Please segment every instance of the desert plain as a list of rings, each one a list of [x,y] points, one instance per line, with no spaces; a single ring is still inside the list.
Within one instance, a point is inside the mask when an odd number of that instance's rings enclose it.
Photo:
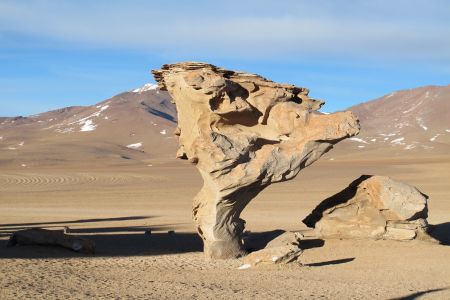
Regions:
[[[232,299],[398,299],[450,299],[450,1],[136,1],[0,0],[0,300],[133,299]]]
[[[275,236],[283,231],[300,231],[304,236],[299,245],[303,250],[298,263],[265,265],[243,269],[244,259],[207,260],[192,215],[192,200],[202,187],[203,181],[196,167],[188,161],[175,158],[178,140],[173,134],[177,131],[177,111],[168,93],[154,84],[147,84],[140,88],[125,92],[91,106],[72,106],[25,117],[0,118],[0,299],[289,299],[450,299],[450,129],[448,125],[450,86],[430,86],[395,92],[350,108],[361,121],[361,133],[338,143],[317,161],[301,171],[293,180],[270,185],[248,204],[241,215],[250,234],[264,233],[268,236]],[[431,235],[438,242],[351,239],[321,239],[301,221],[323,200],[339,192],[363,174],[387,176],[416,187],[428,196],[428,219]],[[76,253],[64,248],[34,245],[6,247],[9,237],[18,230],[35,227],[54,230],[68,229],[70,234],[83,236],[96,242],[96,250],[94,255]]]
[[[71,165],[31,167],[3,167],[0,174],[0,299],[76,299],[89,298],[170,299],[179,298],[218,299],[297,299],[301,298],[356,299],[450,299],[450,156],[446,155],[417,155],[399,157],[354,155],[340,150],[338,145],[320,160],[301,172],[294,180],[272,185],[254,199],[244,211],[242,217],[247,221],[246,229],[256,233],[276,230],[301,231],[306,236],[301,245],[304,250],[299,264],[277,265],[240,270],[241,259],[206,261],[202,252],[202,242],[194,230],[191,213],[192,199],[201,187],[202,181],[194,166],[185,161],[169,158],[117,165],[91,160]],[[374,174],[385,175],[413,185],[429,196],[429,222],[432,226],[432,234],[441,244],[420,241],[356,240],[323,240],[316,238],[313,231],[300,222],[320,201],[342,189],[361,174]],[[96,255],[83,255],[61,248],[34,246],[5,247],[9,233],[24,228],[35,227],[61,229],[69,226],[70,232],[92,238],[96,244]]]

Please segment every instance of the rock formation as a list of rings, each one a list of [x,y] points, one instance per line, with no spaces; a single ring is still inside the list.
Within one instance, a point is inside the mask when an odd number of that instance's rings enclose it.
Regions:
[[[433,239],[427,235],[427,196],[414,187],[400,182],[395,181],[388,177],[364,175],[354,181],[342,191],[326,199],[313,210],[303,221],[308,227],[314,227],[317,235],[323,238],[346,238],[350,239],[357,238],[408,240],[417,238],[424,239]]]
[[[93,241],[82,237],[71,235],[65,234],[63,230],[49,230],[37,228],[32,228],[18,231],[13,234],[8,241],[7,246],[10,247],[17,245],[33,245],[56,246],[64,247],[76,252],[91,254],[95,253],[95,245]]]
[[[240,268],[255,267],[253,266],[272,264],[284,264],[296,261],[298,260],[303,251],[300,247],[300,242],[303,236],[300,232],[284,232],[284,233],[273,239],[265,245],[263,249],[252,252],[243,259],[244,265]]]
[[[289,180],[295,177],[299,171],[312,163],[339,141],[359,133],[359,125],[352,112],[343,112],[327,115],[316,112],[324,102],[308,98],[308,89],[286,84],[278,84],[257,75],[227,70],[206,63],[186,62],[166,65],[159,70],[152,71],[160,89],[168,91],[177,107],[178,119],[178,127],[175,134],[179,136],[179,149],[176,157],[187,159],[196,165],[204,181],[204,185],[194,199],[193,208],[193,215],[199,235],[203,238],[205,254],[209,258],[228,258],[242,256],[245,252],[240,238],[246,223],[238,217],[249,201],[271,183]]]

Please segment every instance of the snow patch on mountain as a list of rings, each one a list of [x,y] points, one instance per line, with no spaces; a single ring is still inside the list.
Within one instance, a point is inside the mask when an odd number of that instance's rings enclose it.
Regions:
[[[438,137],[442,134],[437,134],[435,135],[431,138],[430,139],[431,142],[434,142],[437,138]]]
[[[80,129],[80,131],[85,132],[90,131],[94,131],[96,129],[97,125],[93,123],[93,121],[89,119],[89,120],[84,121],[82,124],[83,124]]]
[[[103,111],[109,108],[109,105],[102,105],[104,106],[100,105],[97,105],[96,108],[100,108],[100,111]]]
[[[139,88],[132,90],[133,93],[141,93],[147,91],[153,90],[157,90],[158,86],[157,84],[147,83],[145,85]]]
[[[143,143],[142,145],[142,142],[137,142],[139,143],[130,144],[125,147],[132,149],[137,149],[141,147],[142,147]]]
[[[406,127],[410,126],[408,122],[404,122],[396,124],[395,123],[395,127],[401,129],[404,127]]]
[[[404,114],[406,114],[414,110],[418,107],[423,103],[423,100],[421,101],[412,107],[407,110],[402,112]]]
[[[72,125],[76,123],[80,124],[80,125],[86,122],[86,121],[90,121],[89,119],[93,117],[99,117],[102,111],[107,110],[105,109],[109,108],[109,105],[104,105],[106,106],[98,106],[96,107],[101,109],[100,110],[95,112],[91,114],[86,117],[79,119],[73,122],[68,123],[67,125]],[[74,116],[76,116],[75,114]]]
[[[421,117],[417,117],[416,120],[418,124],[422,129],[427,130],[428,130],[428,128],[424,123],[422,118]]]
[[[405,138],[404,137],[400,137],[400,138],[395,139],[391,141],[391,143],[396,144],[405,144],[401,142],[404,141]]]
[[[65,133],[69,133],[73,132],[73,127],[68,127],[70,128],[56,129],[55,132],[57,132],[65,134]]]
[[[360,138],[352,137],[353,138],[349,138],[349,140],[355,141],[360,143],[369,144],[368,142]]]
[[[394,92],[389,94],[384,98],[386,99],[390,98],[396,94],[396,92]]]

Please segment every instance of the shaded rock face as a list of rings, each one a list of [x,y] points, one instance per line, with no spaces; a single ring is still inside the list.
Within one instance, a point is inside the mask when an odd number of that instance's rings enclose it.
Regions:
[[[13,234],[10,238],[8,242],[7,246],[11,247],[17,245],[35,245],[54,246],[58,246],[66,248],[76,252],[91,254],[95,253],[95,243],[91,240],[87,239],[83,237],[65,234],[63,230],[49,230],[37,228],[27,229],[18,231]]]
[[[286,84],[279,84],[254,74],[230,71],[206,63],[186,62],[162,66],[160,70],[152,71],[162,91],[167,89],[176,105],[178,116],[178,127],[175,134],[179,136],[179,149],[176,157],[187,159],[196,165],[204,181],[203,187],[194,199],[193,214],[198,232],[203,239],[206,256],[210,258],[223,258],[238,257],[246,254],[240,238],[246,223],[238,217],[249,201],[271,183],[293,179],[299,171],[312,163],[339,141],[347,137],[355,135],[359,132],[359,125],[352,112],[344,112],[328,115],[323,115],[316,112],[324,102],[308,98],[308,89]]]
[[[406,240],[421,238],[428,239],[427,230],[427,201],[428,197],[412,186],[395,181],[388,177],[363,175],[351,183],[347,188],[325,200],[314,209],[303,221],[308,227],[314,227],[317,235],[323,238],[360,238]]]

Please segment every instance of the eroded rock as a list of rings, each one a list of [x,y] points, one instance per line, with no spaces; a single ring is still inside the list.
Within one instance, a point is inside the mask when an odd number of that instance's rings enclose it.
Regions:
[[[49,230],[37,228],[27,229],[18,231],[13,234],[10,238],[8,242],[7,246],[10,247],[17,245],[33,245],[54,246],[58,246],[70,249],[71,250],[77,252],[92,254],[95,252],[95,245],[93,241],[83,237],[65,234],[63,230]]]
[[[241,237],[246,222],[238,217],[249,201],[271,183],[289,180],[295,177],[299,171],[315,161],[336,143],[359,132],[359,126],[356,118],[350,111],[327,115],[316,112],[324,102],[308,98],[308,89],[286,84],[276,83],[254,74],[230,71],[206,63],[186,62],[166,65],[159,70],[152,71],[160,89],[168,91],[176,105],[178,114],[178,132],[180,148],[175,156],[187,159],[196,165],[204,181],[203,187],[194,199],[193,214],[198,233],[203,239],[206,256],[210,258],[222,258],[239,257],[246,253],[241,241]]]
[[[274,247],[267,248],[253,252],[244,257],[244,265],[256,266],[260,265],[279,264],[285,264],[293,262],[298,260],[303,251],[302,249],[295,245],[288,245],[284,246]]]
[[[323,238],[360,238],[406,240],[411,240],[416,238],[425,239],[433,239],[427,235],[427,196],[414,187],[394,180],[388,177],[363,175],[351,183],[347,188],[325,200],[308,216],[302,221],[308,226],[315,228],[316,234]]]
[[[264,248],[260,250],[252,252],[245,257],[243,261],[245,265],[255,266],[259,265],[276,264],[284,264],[296,261],[298,260],[303,251],[300,247],[300,242],[303,237],[302,233],[296,232],[285,232],[272,240],[268,242]]]

